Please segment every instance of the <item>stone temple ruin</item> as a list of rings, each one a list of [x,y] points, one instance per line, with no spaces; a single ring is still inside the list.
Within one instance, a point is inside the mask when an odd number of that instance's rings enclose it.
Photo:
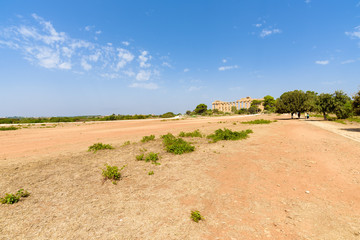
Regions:
[[[253,99],[250,97],[245,97],[247,98],[242,98],[239,100],[232,102],[225,102],[217,100],[212,103],[212,108],[213,110],[216,109],[223,112],[231,112],[231,110],[233,106],[236,107],[237,110],[239,110],[243,108],[247,109],[250,108],[252,101],[257,100],[263,101],[265,99]],[[263,111],[264,109],[263,104],[260,104],[258,107]]]

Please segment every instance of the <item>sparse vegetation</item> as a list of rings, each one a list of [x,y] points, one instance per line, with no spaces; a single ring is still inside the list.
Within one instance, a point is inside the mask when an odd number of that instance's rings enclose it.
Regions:
[[[0,127],[0,131],[7,131],[16,130],[19,128],[12,126],[8,127]]]
[[[195,149],[195,147],[193,146],[188,142],[180,138],[176,138],[175,136],[170,133],[167,134],[162,136],[163,142],[165,146],[167,151],[172,153],[180,155],[181,154],[194,151]]]
[[[158,153],[151,152],[147,154],[145,158],[145,162],[151,162],[153,164],[158,165],[159,163],[157,162],[159,159]]]
[[[236,131],[232,131],[228,129],[224,128],[224,130],[220,129],[216,130],[214,134],[209,135],[207,138],[212,139],[212,142],[216,142],[222,140],[237,140],[244,139],[248,138],[248,134],[252,133],[254,132],[250,129],[238,132]]]
[[[125,165],[120,169],[119,170],[117,166],[111,166],[107,164],[105,164],[106,169],[102,169],[102,175],[104,176],[105,180],[110,179],[108,180],[113,180],[113,184],[114,183],[121,178],[121,171],[127,166]]]
[[[23,189],[19,189],[16,194],[12,194],[6,193],[6,195],[2,198],[0,200],[2,204],[13,204],[18,202],[22,197],[25,198],[29,196],[30,194],[29,192]]]
[[[144,154],[139,154],[141,155],[136,155],[136,160],[141,161],[144,159]]]
[[[154,171],[150,171],[149,170],[148,175],[154,175]]]
[[[88,151],[93,151],[95,154],[98,150],[113,149],[115,148],[112,145],[108,144],[98,143],[97,143],[93,144],[93,145],[89,147]]]
[[[141,141],[142,142],[147,142],[155,139],[155,135],[151,135],[149,136],[144,136]]]
[[[240,122],[243,124],[269,124],[273,121],[269,120],[262,119],[258,119],[256,120],[244,122]]]
[[[179,133],[179,137],[201,137],[199,138],[203,137],[203,136],[199,130],[199,129],[196,130],[192,132],[187,132],[187,133],[182,131],[182,132]]]
[[[122,146],[126,146],[131,144],[131,142],[129,141],[125,141]]]
[[[194,211],[191,211],[191,218],[193,221],[198,223],[200,220],[203,220],[203,217],[198,210]]]

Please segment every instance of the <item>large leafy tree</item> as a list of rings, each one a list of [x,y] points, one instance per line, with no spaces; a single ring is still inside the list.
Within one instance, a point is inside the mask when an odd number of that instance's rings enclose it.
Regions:
[[[323,115],[325,121],[327,118],[326,116],[328,112],[329,113],[333,112],[335,108],[334,99],[332,95],[328,93],[321,93],[318,97],[316,103],[319,108],[319,110]]]
[[[350,117],[352,114],[352,106],[351,99],[347,94],[340,90],[341,91],[335,91],[334,95],[333,93],[334,103],[334,112],[339,119],[344,119]]]
[[[305,100],[304,105],[305,111],[312,112],[318,112],[318,107],[316,103],[318,95],[319,94],[313,91],[306,91],[306,102]]]
[[[356,115],[360,115],[360,90],[358,93],[357,92],[353,98],[353,100],[352,104],[353,110]]]
[[[201,114],[207,111],[207,105],[203,104],[199,104],[199,106],[198,104],[194,111],[196,114]]]
[[[291,91],[283,93],[276,101],[276,111],[279,113],[290,113],[292,114],[298,112],[302,112],[306,111],[305,102],[307,100],[307,96],[306,95],[303,91],[299,90],[293,90],[295,91]]]
[[[272,96],[268,95],[264,97],[264,110],[272,112],[275,112],[275,105],[276,101],[275,100]]]

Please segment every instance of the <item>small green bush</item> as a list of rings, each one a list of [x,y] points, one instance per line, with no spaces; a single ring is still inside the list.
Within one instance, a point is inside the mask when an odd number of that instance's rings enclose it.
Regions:
[[[154,172],[153,171],[149,171],[148,174],[149,175],[154,175]]]
[[[0,127],[0,131],[7,131],[16,130],[19,128],[12,126],[8,127]]]
[[[198,210],[194,211],[191,211],[191,218],[193,221],[198,223],[200,220],[203,220],[203,217]]]
[[[201,137],[199,138],[203,137],[203,136],[199,130],[198,128],[197,130],[196,130],[192,132],[186,132],[188,133],[183,132],[183,131],[179,133],[179,137]]]
[[[262,119],[258,119],[256,120],[244,122],[240,122],[243,124],[269,124],[273,121],[269,120]]]
[[[147,142],[155,139],[155,135],[151,135],[149,136],[144,136],[141,141],[142,142]]]
[[[136,160],[140,161],[144,159],[144,154],[141,154],[136,156]]]
[[[17,203],[20,199],[22,197],[24,198],[29,196],[30,194],[29,192],[23,189],[19,189],[16,194],[12,194],[6,193],[5,197],[1,198],[0,200],[2,204],[12,204]]]
[[[248,138],[248,134],[252,133],[254,132],[250,129],[246,129],[248,130],[238,132],[229,130],[229,129],[224,128],[224,130],[220,129],[216,130],[214,134],[209,135],[207,138],[212,139],[213,142],[216,142],[222,140],[237,140],[244,139]]]
[[[107,164],[105,164],[106,169],[102,169],[102,175],[104,176],[105,180],[108,179],[112,180],[111,179],[115,181],[120,179],[121,178],[121,174],[120,172],[127,166],[125,165],[120,169],[119,170],[117,166],[111,166]]]
[[[122,146],[126,146],[131,144],[131,142],[129,141],[125,141]]]
[[[95,153],[99,150],[110,149],[114,149],[114,147],[109,144],[97,143],[93,144],[93,145],[89,147],[88,151],[93,151]]]
[[[157,162],[159,159],[158,153],[150,152],[145,158],[145,162],[150,162],[154,164],[158,164]]]
[[[167,151],[168,152],[169,152],[180,155],[181,154],[194,151],[195,149],[195,147],[193,146],[188,142],[180,138],[177,138],[170,133],[167,134],[162,136],[163,140],[163,144],[164,144]]]

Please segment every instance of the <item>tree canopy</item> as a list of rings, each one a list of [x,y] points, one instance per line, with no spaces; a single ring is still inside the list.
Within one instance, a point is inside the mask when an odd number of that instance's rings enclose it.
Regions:
[[[198,104],[194,111],[196,114],[201,114],[207,111],[207,105],[203,104],[199,104],[199,106]]]

